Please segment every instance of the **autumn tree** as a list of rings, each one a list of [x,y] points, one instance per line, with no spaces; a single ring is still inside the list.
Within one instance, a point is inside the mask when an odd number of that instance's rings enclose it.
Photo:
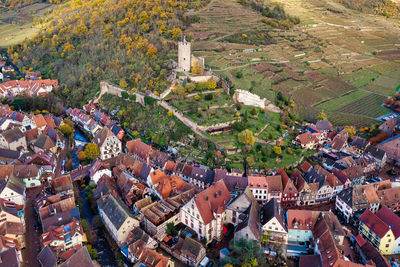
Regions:
[[[252,131],[251,131],[247,129],[238,134],[238,140],[241,144],[251,146],[253,146],[255,142],[255,139],[253,135]]]
[[[186,89],[181,85],[183,84],[177,84],[172,90],[173,93],[178,96],[182,96],[186,95],[187,91],[186,93]]]
[[[86,155],[84,151],[80,151],[77,156],[79,160],[80,162],[81,160],[81,162],[86,160]]]
[[[88,143],[90,144],[87,144],[84,150],[85,156],[86,154],[87,159],[92,160],[98,158],[100,154],[100,150],[97,144],[93,143]]]
[[[69,137],[74,133],[74,128],[73,128],[68,124],[64,123],[62,124],[61,124],[59,128],[61,132],[62,132],[64,136]]]
[[[209,90],[215,89],[217,85],[213,78],[211,78],[206,82],[207,84],[207,86]]]
[[[191,93],[192,92],[196,89],[196,84],[192,82],[189,82],[191,83],[187,83],[185,86],[185,90],[186,88],[187,92]]]
[[[273,152],[277,155],[281,155],[282,154],[282,150],[281,147],[277,146],[274,146],[273,148]]]
[[[125,88],[129,85],[128,84],[125,79],[121,78],[123,79],[120,79],[119,85],[121,86],[119,87]]]
[[[319,114],[317,118],[319,120],[327,120],[328,118],[325,112],[322,110]]]
[[[348,134],[350,138],[354,136],[356,133],[356,128],[353,126],[346,126],[345,129]]]
[[[175,26],[172,30],[172,37],[174,40],[181,39],[183,34],[181,29],[176,27]]]
[[[204,75],[204,67],[202,65],[198,60],[194,60],[193,65],[191,71],[194,74],[200,75]]]

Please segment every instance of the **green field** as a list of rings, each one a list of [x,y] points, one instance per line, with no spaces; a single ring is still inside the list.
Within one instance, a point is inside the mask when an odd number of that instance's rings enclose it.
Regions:
[[[52,5],[44,3],[39,3],[35,4],[29,5],[17,10],[9,10],[5,8],[0,8],[0,48],[5,48],[12,45],[22,42],[26,39],[32,37],[40,31],[40,25],[36,24],[33,22],[35,18],[42,18],[47,14],[45,13],[52,9]]]
[[[369,69],[361,69],[361,70],[354,73],[343,75],[342,77],[351,84],[357,87],[361,87],[366,85],[373,81],[378,77],[379,77],[379,73],[376,72]]]

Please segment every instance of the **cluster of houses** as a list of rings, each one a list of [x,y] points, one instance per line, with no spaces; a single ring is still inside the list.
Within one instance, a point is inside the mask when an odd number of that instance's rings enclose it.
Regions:
[[[364,171],[368,171],[379,170],[381,166],[387,162],[394,165],[399,164],[400,152],[400,116],[391,118],[378,127],[389,138],[380,143],[375,146],[371,145],[369,141],[364,138],[357,136],[350,137],[347,129],[338,130],[334,130],[330,122],[326,120],[319,121],[315,124],[310,124],[305,127],[304,132],[299,135],[293,140],[293,144],[297,145],[304,149],[318,149],[323,152],[326,159],[325,169],[331,170],[336,160],[343,157],[350,156],[354,158],[357,164],[363,167]]]
[[[57,131],[57,127],[62,123],[62,119],[54,116],[38,114],[38,115],[24,113],[11,110],[8,105],[2,105],[0,108],[0,149],[15,151],[18,151],[24,153],[30,150],[34,151],[36,153],[49,150],[53,153],[57,153],[59,149],[63,149],[65,144],[64,137]],[[1,153],[5,156],[13,153]]]
[[[360,222],[370,213],[374,215],[385,209],[390,211],[392,215],[397,217],[393,212],[399,209],[397,201],[400,188],[388,180],[377,179],[374,183],[366,178],[386,164],[393,162],[381,145],[373,146],[360,137],[350,138],[346,130],[336,132],[332,130],[329,122],[323,122],[322,125],[329,126],[324,132],[315,128],[315,133],[308,133],[330,137],[330,141],[321,144],[320,165],[305,162],[289,174],[280,169],[269,176],[257,175],[244,176],[242,171],[211,170],[203,166],[194,166],[169,160],[168,154],[157,150],[138,139],[127,142],[125,151],[121,151],[113,163],[116,167],[111,171],[104,161],[98,160],[94,166],[98,169],[91,172],[92,180],[97,183],[98,206],[104,222],[108,230],[122,235],[115,234],[115,239],[126,256],[134,262],[139,261],[141,255],[133,255],[136,245],[132,244],[126,227],[129,220],[133,232],[139,228],[151,238],[147,247],[152,250],[157,244],[176,258],[189,265],[197,266],[205,255],[202,244],[207,244],[215,240],[220,241],[228,229],[234,229],[234,239],[244,238],[261,241],[263,235],[268,237],[269,242],[279,243],[284,249],[287,255],[315,254],[300,257],[304,267],[311,262],[320,266],[339,266],[346,264],[357,266],[361,264],[381,266],[389,266],[388,260],[383,255],[397,254],[395,243],[397,239],[389,239],[392,243],[390,249],[382,250],[380,246],[387,246],[384,242],[370,242],[370,236],[361,231],[366,226],[360,226],[360,234],[356,239],[355,246],[363,261],[354,264],[349,260],[343,241],[347,233],[342,228],[337,217],[331,212],[296,210],[296,206],[308,206],[334,201],[339,215],[348,222],[353,218],[359,218]],[[119,222],[117,226],[109,219],[117,208],[103,209],[108,200],[123,211],[126,218],[123,223]],[[168,234],[167,227],[171,223],[177,227],[177,237]],[[181,252],[186,246],[191,252]],[[321,122],[317,126],[321,128]]]
[[[33,204],[35,211],[38,215],[43,232],[40,237],[40,251],[36,258],[42,266],[95,266],[85,245],[87,241],[81,222],[79,209],[76,205],[72,182],[70,175],[63,175],[53,179],[45,185],[42,191],[35,198]]]
[[[58,80],[42,79],[44,80],[13,80],[0,83],[0,97],[5,98],[10,97],[14,97],[20,95],[24,95],[32,97],[48,95],[46,94],[50,93],[53,89],[58,87]]]
[[[11,75],[16,73],[16,71],[12,65],[7,65],[5,61],[0,61],[0,81],[3,83],[0,83],[0,97],[3,98],[13,97],[21,95],[33,97],[46,95],[59,86],[58,80],[42,79],[42,74],[38,71],[30,71],[25,74],[25,78],[20,80],[10,80]]]
[[[106,127],[121,141],[125,133],[125,132],[122,128],[117,121],[112,120],[108,114],[104,112],[99,110],[95,104],[88,104],[84,106],[83,110],[77,108],[71,109],[67,109],[66,113],[70,116],[73,121],[85,132],[91,134],[89,135],[94,136],[104,127],[102,126]]]

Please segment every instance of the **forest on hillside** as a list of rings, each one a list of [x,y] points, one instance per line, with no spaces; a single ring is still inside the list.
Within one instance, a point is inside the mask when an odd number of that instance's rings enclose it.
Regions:
[[[261,13],[264,17],[263,22],[275,28],[280,28],[289,29],[294,25],[300,23],[300,19],[298,17],[287,14],[283,6],[277,2],[261,0],[237,0],[240,4],[251,7],[253,9]]]
[[[48,17],[41,19],[37,22],[45,25],[42,31],[32,39],[9,48],[7,52],[22,71],[30,69],[41,71],[45,78],[59,79],[61,86],[55,93],[66,100],[67,104],[78,106],[85,102],[96,94],[101,80],[107,80],[117,83],[128,90],[152,91],[157,94],[165,89],[168,85],[166,78],[168,71],[167,59],[170,59],[169,52],[175,48],[175,41],[182,38],[182,28],[192,20],[185,14],[187,10],[196,8],[208,1],[179,0],[70,0],[58,6]]]
[[[390,0],[338,0],[339,2],[349,8],[360,11],[368,13],[371,13],[388,17],[398,17],[400,14],[400,9],[399,5],[394,2]]]

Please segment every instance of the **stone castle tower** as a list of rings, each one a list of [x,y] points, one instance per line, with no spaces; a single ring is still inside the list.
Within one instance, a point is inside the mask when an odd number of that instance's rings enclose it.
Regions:
[[[181,71],[185,72],[189,72],[191,67],[191,43],[186,41],[185,36],[182,41],[178,43],[178,70]]]

